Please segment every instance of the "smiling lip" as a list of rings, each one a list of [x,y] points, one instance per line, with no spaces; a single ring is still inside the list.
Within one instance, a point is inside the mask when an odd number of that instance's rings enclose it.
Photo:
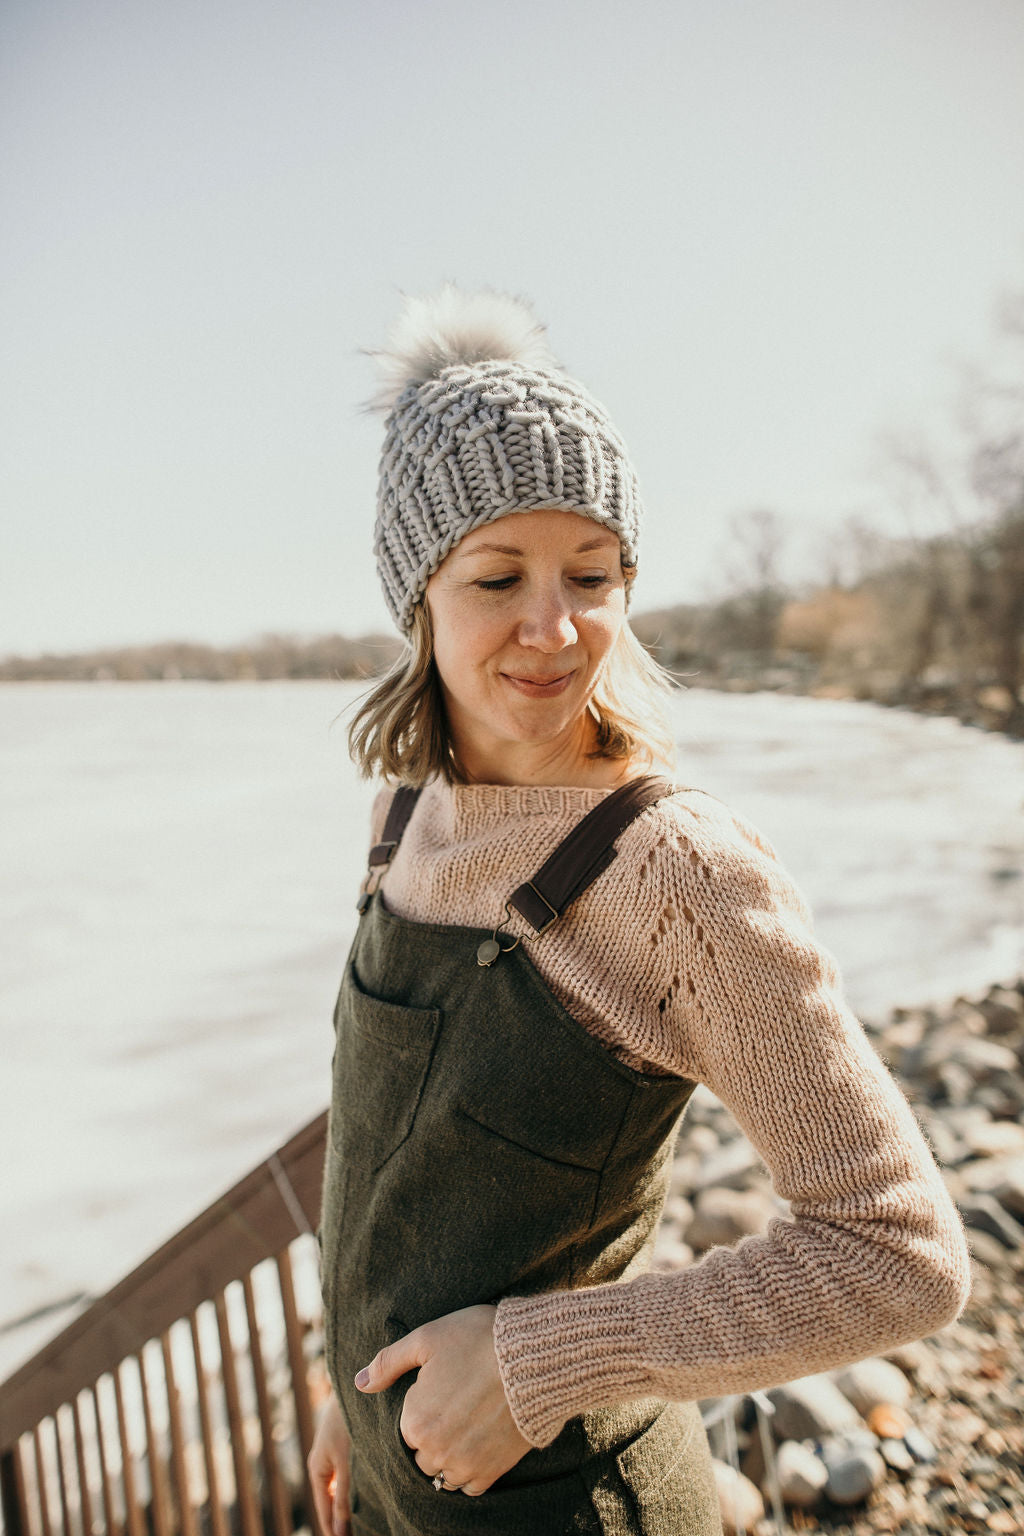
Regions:
[[[571,671],[551,679],[538,679],[510,674],[501,674],[514,688],[530,697],[550,697],[558,695],[569,685],[574,675]]]

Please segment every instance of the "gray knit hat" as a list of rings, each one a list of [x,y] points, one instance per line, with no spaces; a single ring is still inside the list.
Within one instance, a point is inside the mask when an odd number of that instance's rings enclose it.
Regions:
[[[385,441],[381,458],[374,550],[386,600],[398,627],[407,634],[428,580],[457,542],[477,527],[514,512],[545,508],[570,510],[590,517],[619,534],[624,565],[635,566],[641,505],[635,473],[624,444],[602,406],[562,369],[548,348],[544,329],[524,302],[495,292],[464,293],[450,284],[429,298],[408,300],[387,349],[375,354],[387,380],[372,403],[387,412]]]

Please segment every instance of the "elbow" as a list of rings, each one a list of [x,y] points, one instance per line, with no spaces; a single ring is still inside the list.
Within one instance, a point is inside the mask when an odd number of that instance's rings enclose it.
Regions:
[[[971,1294],[971,1259],[964,1229],[958,1213],[951,1201],[928,1234],[920,1233],[911,1250],[904,1255],[901,1274],[895,1276],[891,1295],[899,1301],[901,1315],[896,1322],[902,1335],[893,1345],[932,1335],[956,1321],[963,1312]]]

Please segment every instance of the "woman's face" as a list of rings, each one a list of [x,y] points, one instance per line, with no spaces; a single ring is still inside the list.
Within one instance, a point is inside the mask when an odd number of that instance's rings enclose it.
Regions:
[[[428,582],[425,595],[434,633],[434,654],[446,703],[454,750],[464,774],[483,783],[573,782],[586,774],[593,743],[593,721],[586,706],[625,621],[625,589],[618,536],[589,518],[569,511],[541,510],[507,515],[463,538]]]

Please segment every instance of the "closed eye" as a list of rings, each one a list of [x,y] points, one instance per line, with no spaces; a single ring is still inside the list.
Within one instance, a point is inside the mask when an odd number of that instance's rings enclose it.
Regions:
[[[501,577],[478,579],[475,584],[479,589],[487,591],[504,591],[509,589],[520,580],[519,575],[509,575]],[[571,579],[579,586],[587,590],[598,590],[609,582],[609,577],[604,573],[578,576]]]

